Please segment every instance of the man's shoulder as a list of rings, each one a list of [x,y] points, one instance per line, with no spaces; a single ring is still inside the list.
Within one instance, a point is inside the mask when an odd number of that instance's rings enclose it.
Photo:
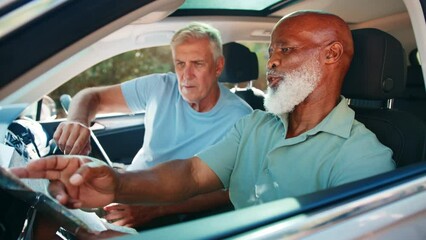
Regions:
[[[358,138],[362,139],[371,138],[376,138],[375,134],[370,130],[362,123],[355,119],[353,121],[351,132],[351,137],[356,139]]]
[[[227,107],[232,111],[238,111],[245,114],[250,113],[253,111],[253,110],[249,104],[245,101],[230,91],[225,86],[221,85],[219,85],[221,90],[222,95],[223,93],[222,105],[226,105],[224,106]]]
[[[127,82],[124,82],[123,85],[128,85],[132,88],[149,90],[147,91],[151,92],[158,92],[169,91],[176,88],[176,90],[178,85],[177,82],[177,78],[175,73],[169,72],[167,73],[156,73],[143,76],[134,79]]]
[[[175,82],[177,79],[177,77],[175,73],[171,72],[166,72],[168,73],[155,73],[147,75],[142,76],[134,79],[132,80],[138,81],[142,81],[146,80],[150,81],[151,80],[156,81],[161,81],[166,83],[171,82]]]
[[[257,109],[253,111],[251,115],[252,115],[253,118],[262,119],[276,119],[280,118],[276,115],[263,110]]]
[[[257,109],[255,110],[249,114],[243,117],[241,120],[244,125],[249,125],[252,127],[256,125],[263,125],[268,126],[272,125],[281,124],[281,121],[279,117],[271,113],[261,110]]]
[[[354,119],[351,131],[350,136],[345,143],[343,149],[354,149],[354,151],[361,150],[364,154],[368,154],[368,152],[387,151],[391,152],[390,148],[389,148],[380,142],[375,134],[370,130],[362,123]]]

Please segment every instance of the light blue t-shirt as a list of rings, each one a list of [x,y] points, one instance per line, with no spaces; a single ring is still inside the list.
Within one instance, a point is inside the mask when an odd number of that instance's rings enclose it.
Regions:
[[[361,123],[354,119],[354,111],[347,106],[346,101],[342,96],[341,102],[314,128],[296,137],[285,139],[288,125],[287,116],[281,118],[275,115],[257,110],[237,122],[233,128],[223,140],[198,154],[201,159],[218,175],[225,188],[229,188],[231,201],[237,209],[267,202],[287,197],[293,197],[317,191],[364,178],[394,169],[396,165],[392,159],[392,151],[380,143],[374,134]]]
[[[127,170],[132,170],[145,169],[166,161],[177,159],[183,159],[192,157],[197,153],[209,146],[219,141],[241,117],[252,112],[251,107],[236,95],[231,93],[227,88],[220,84],[220,96],[218,101],[214,107],[208,112],[198,112],[191,108],[188,102],[185,101],[179,93],[177,77],[174,73],[169,73],[165,74],[154,74],[142,77],[125,82],[121,84],[122,91],[128,106],[133,113],[146,111],[145,120],[145,130],[144,143],[142,147],[134,158]]]

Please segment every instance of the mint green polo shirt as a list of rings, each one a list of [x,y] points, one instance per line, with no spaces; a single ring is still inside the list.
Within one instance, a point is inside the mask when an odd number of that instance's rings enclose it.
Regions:
[[[361,123],[354,119],[355,112],[347,106],[346,100],[342,97],[340,103],[314,128],[296,137],[285,139],[288,124],[286,115],[282,118],[272,114],[257,110],[238,121],[222,141],[197,154],[219,177],[225,188],[229,188],[231,201],[237,209],[259,204],[287,197],[292,197],[309,193],[332,187],[395,169],[395,163],[392,159],[392,151],[380,143],[374,134]]]

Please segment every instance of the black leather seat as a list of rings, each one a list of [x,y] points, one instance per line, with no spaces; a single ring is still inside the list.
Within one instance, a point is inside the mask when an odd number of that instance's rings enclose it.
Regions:
[[[397,109],[410,112],[412,113],[421,119],[426,123],[426,93],[424,79],[422,71],[421,66],[417,57],[417,49],[415,49],[410,52],[409,58],[410,64],[407,68],[407,77],[406,88],[402,96],[402,97],[395,99],[395,103],[394,105]]]
[[[392,108],[392,99],[401,97],[404,92],[405,87],[406,67],[404,55],[404,50],[398,40],[385,32],[375,29],[361,29],[352,31],[354,40],[355,51],[352,63],[343,85],[342,91],[342,95],[350,99],[350,106],[356,111],[356,119],[361,122],[378,136],[379,141],[393,150],[393,158],[396,162],[398,167],[405,166],[417,162],[425,160],[426,152],[426,126],[420,119],[410,113]],[[375,104],[364,104],[371,101]],[[377,104],[377,102],[386,104]]]
[[[252,52],[244,45],[235,42],[231,42],[223,45],[223,51],[225,59],[225,67],[219,79],[220,82],[224,82],[234,84],[234,87],[230,90],[243,99],[254,109],[259,109],[264,110],[264,92],[252,86],[252,81],[257,80],[259,73],[258,60],[256,54]],[[247,83],[244,87],[238,85],[242,83]]]

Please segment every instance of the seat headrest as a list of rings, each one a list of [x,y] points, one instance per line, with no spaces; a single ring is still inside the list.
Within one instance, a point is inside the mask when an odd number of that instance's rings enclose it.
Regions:
[[[237,83],[245,82],[257,79],[259,73],[258,60],[256,54],[252,52],[245,46],[235,42],[231,42],[223,45],[223,52],[225,60],[225,64],[224,69],[219,79],[220,82]]]
[[[417,55],[418,53],[418,49],[416,48],[417,49],[413,49],[409,54],[409,60],[411,65],[420,65],[419,59],[418,59]]]
[[[412,65],[407,67],[407,75],[406,86],[409,87],[415,87],[424,88],[425,85],[423,75],[422,70],[420,65]]]
[[[412,64],[407,67],[407,80],[406,84],[407,88],[410,87],[415,87],[424,88],[424,84],[425,85],[421,66],[419,60],[417,56],[418,51],[417,48],[413,50],[412,50],[409,55],[409,60],[410,64]]]
[[[383,31],[376,29],[364,29],[352,30],[352,34],[354,42],[354,56],[348,72],[345,78],[342,89],[342,95],[348,98],[378,100],[390,99],[401,96],[405,88],[406,74],[406,64],[404,56],[404,50],[401,44],[397,39]]]

